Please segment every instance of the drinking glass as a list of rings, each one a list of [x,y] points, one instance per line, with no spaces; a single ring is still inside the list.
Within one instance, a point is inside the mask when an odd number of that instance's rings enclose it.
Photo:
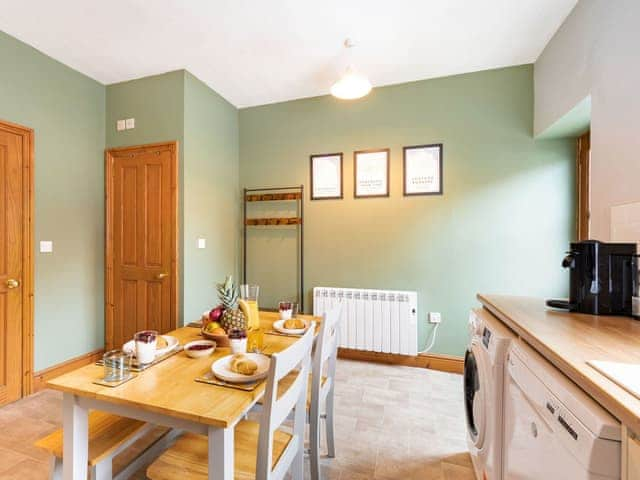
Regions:
[[[158,332],[153,330],[147,330],[136,333],[134,337],[137,363],[141,364],[147,364],[152,362],[155,360]]]
[[[279,315],[281,320],[288,320],[292,318],[296,318],[298,313],[298,304],[294,302],[288,301],[279,301]]]
[[[247,336],[247,332],[242,329],[233,329],[227,334],[230,340],[230,344],[231,350],[233,354],[247,353],[248,342]]]
[[[103,355],[104,371],[104,380],[108,382],[118,382],[126,379],[129,375],[131,364],[131,355],[121,350],[112,350],[107,352]]]

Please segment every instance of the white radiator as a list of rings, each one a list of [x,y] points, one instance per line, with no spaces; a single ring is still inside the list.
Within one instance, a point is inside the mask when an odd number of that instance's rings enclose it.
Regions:
[[[341,325],[340,346],[344,348],[409,355],[417,355],[417,292],[321,287],[315,287],[313,291],[314,305],[313,314],[319,316],[339,302],[343,302]]]

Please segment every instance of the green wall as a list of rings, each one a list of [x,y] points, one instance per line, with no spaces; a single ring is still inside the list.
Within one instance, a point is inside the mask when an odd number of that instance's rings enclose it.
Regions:
[[[184,317],[186,322],[198,319],[204,311],[209,309],[218,302],[214,284],[224,279],[225,275],[236,273],[239,253],[240,211],[239,176],[239,129],[237,109],[192,75],[186,71],[185,76],[184,103],[184,209],[185,213],[183,234],[185,244],[183,269],[186,280],[184,291]],[[198,237],[206,238],[206,249],[196,249]]]
[[[35,132],[35,315],[34,366],[36,371],[103,346],[103,280],[104,232],[103,199],[104,186],[103,151],[105,143],[105,91],[104,86],[48,57],[0,31],[0,118],[32,128]],[[37,248],[40,240],[53,240],[54,250],[53,254],[39,254]]]
[[[183,96],[184,82],[184,70],[179,70],[163,74],[125,82],[108,85],[106,89],[106,144],[108,148],[166,141],[179,140],[182,144],[184,133],[184,100]],[[130,130],[116,131],[116,120],[133,117],[136,121],[135,128]]]
[[[24,125],[35,130],[35,246],[41,240],[53,240],[54,254],[35,253],[35,371],[40,370],[104,346],[104,148],[174,140],[180,141],[180,204],[181,282],[184,317],[191,320],[215,303],[214,282],[237,270],[239,233],[238,113],[235,108],[190,74],[182,70],[113,85],[105,86],[65,66],[0,31],[0,119]],[[116,132],[116,119],[136,118],[136,129]],[[207,239],[206,250],[196,250],[196,239],[200,235]]]
[[[240,249],[240,187],[309,183],[308,156],[313,153],[341,151],[345,152],[345,200],[305,202],[307,304],[310,309],[310,289],[317,285],[409,289],[420,292],[421,345],[429,331],[425,321],[426,311],[442,311],[443,321],[435,351],[460,355],[466,342],[466,318],[477,291],[553,296],[564,295],[566,279],[557,264],[573,231],[573,146],[569,140],[532,140],[532,71],[530,65],[374,89],[368,98],[354,102],[341,102],[326,96],[239,111],[185,70],[104,87],[0,31],[0,118],[35,129],[35,241],[54,240],[54,254],[35,253],[35,367],[37,371],[103,346],[104,192],[103,149],[110,147],[174,140],[180,141],[180,205],[182,312],[188,322],[216,302],[213,284],[228,273],[238,272]],[[293,295],[291,246],[294,242],[294,229],[252,229],[250,279],[261,283],[266,303]],[[401,146],[444,142],[445,196],[405,198],[401,193]],[[353,200],[353,150],[386,146],[392,149],[391,198]],[[135,117],[136,129],[116,133],[116,119]],[[207,248],[196,249],[196,238],[206,237]],[[286,211],[285,205],[268,205],[275,214]]]
[[[477,292],[553,296],[565,294],[567,280],[558,263],[573,234],[573,143],[569,140],[533,140],[532,135],[533,105],[532,66],[528,65],[378,88],[362,101],[345,102],[326,96],[240,110],[240,184],[247,187],[309,183],[309,154],[344,152],[344,200],[310,201],[305,197],[305,277],[307,309],[311,306],[310,290],[315,286],[330,286],[418,290],[421,348],[430,329],[426,322],[427,311],[441,312],[443,318],[434,352],[461,355],[468,340],[466,322]],[[402,197],[402,146],[443,142],[444,146],[444,196]],[[248,238],[254,261],[249,262],[250,279],[274,290],[279,286],[267,279],[282,276],[295,238],[288,232],[254,228]],[[353,151],[361,149],[391,147],[390,199],[353,199]]]
[[[179,171],[178,206],[179,210],[178,221],[179,235],[183,230],[184,217],[183,198],[184,130],[184,70],[179,70],[159,75],[113,84],[106,86],[106,144],[107,148],[171,141],[179,141],[178,165]],[[179,298],[179,313],[178,324],[182,322],[184,302],[182,291],[184,284],[184,272],[181,267],[184,263],[184,247],[182,235],[179,239],[179,287],[181,291]],[[135,129],[116,131],[116,120],[135,118]]]
[[[180,322],[196,320],[216,302],[214,283],[237,269],[237,250],[239,237],[238,160],[238,110],[187,71],[180,70],[159,75],[107,86],[106,126],[107,130],[106,142],[108,147],[124,146],[173,140],[180,141],[179,182],[180,285],[181,291]],[[115,127],[117,119],[135,118],[135,129],[118,132]],[[208,242],[205,249],[197,249],[197,240],[201,236]]]

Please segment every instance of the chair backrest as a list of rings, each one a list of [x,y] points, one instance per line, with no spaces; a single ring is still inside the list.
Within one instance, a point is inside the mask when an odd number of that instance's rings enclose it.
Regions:
[[[263,404],[263,409],[260,425],[256,471],[256,480],[281,480],[285,475],[297,454],[302,455],[306,417],[306,400],[314,336],[314,330],[309,328],[306,333],[290,347],[279,353],[272,355]],[[272,456],[274,432],[289,415],[295,407],[293,437],[272,470]],[[281,379],[289,374],[296,377],[285,393],[278,398],[278,386]]]
[[[313,355],[312,373],[311,402],[311,415],[319,413],[319,407],[320,403],[324,397],[333,388],[336,367],[337,351],[339,343],[340,329],[340,322],[342,311],[342,302],[325,312]],[[324,384],[323,377],[325,378]]]

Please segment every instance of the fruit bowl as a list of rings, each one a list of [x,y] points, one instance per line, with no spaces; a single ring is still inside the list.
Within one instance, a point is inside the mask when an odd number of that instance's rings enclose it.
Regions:
[[[218,335],[207,332],[204,328],[201,330],[201,334],[204,338],[212,340],[216,342],[217,346],[222,347],[230,347],[230,340],[226,334],[222,335]]]

